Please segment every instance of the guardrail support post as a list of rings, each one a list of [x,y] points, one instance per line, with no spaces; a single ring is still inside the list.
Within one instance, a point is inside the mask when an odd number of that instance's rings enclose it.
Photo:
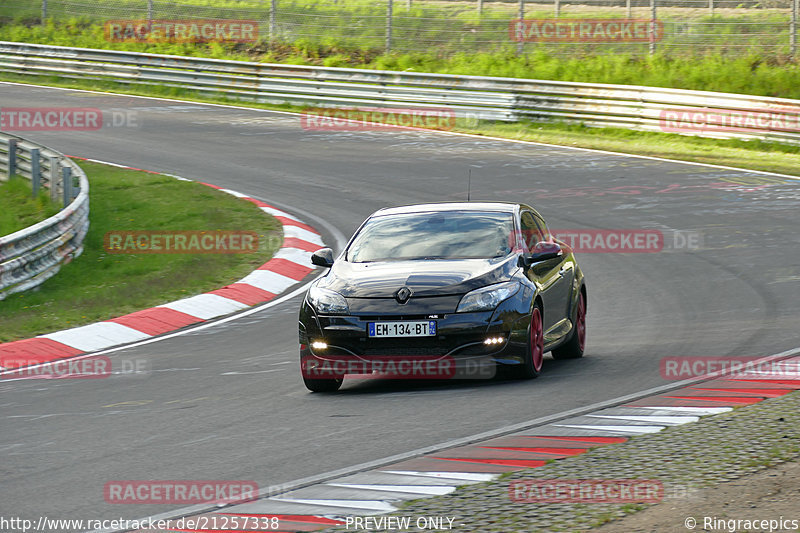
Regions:
[[[42,24],[44,24],[47,17],[47,0],[42,0],[42,13],[41,20]]]
[[[555,12],[555,17],[558,18],[560,17],[560,0],[554,0]]]
[[[17,139],[9,139],[8,144],[8,177],[9,181],[16,173],[16,161]]]
[[[710,13],[713,17],[715,8],[714,0],[709,0],[709,7]]]
[[[38,148],[30,149],[31,178],[32,184],[32,197],[37,198],[40,188],[41,181],[40,162],[40,151]]]
[[[58,184],[60,180],[59,165],[57,157],[49,157],[49,167],[50,175],[49,179],[50,195],[50,199],[52,202],[56,202],[58,198]]]
[[[626,15],[628,19],[632,18],[632,11],[631,0],[626,0]]]
[[[650,37],[649,42],[649,54],[652,55],[656,52],[656,27],[657,13],[656,0],[650,0],[651,14],[651,18],[649,30]]]
[[[64,166],[62,169],[62,179],[63,201],[63,206],[67,207],[72,200],[72,179],[71,168],[68,166]]]
[[[0,271],[0,301],[9,295],[34,288],[58,271],[61,266],[67,263],[82,250],[86,228],[88,224],[89,196],[89,182],[83,170],[69,161],[63,154],[31,141],[0,132],[0,139],[5,147],[9,143],[13,150],[20,149],[15,165],[18,173],[31,178],[33,194],[38,196],[47,176],[42,176],[42,169],[47,170],[47,160],[51,161],[52,169],[67,185],[63,203],[69,202],[67,208],[42,221],[0,238]],[[73,189],[71,185],[74,179],[77,183]],[[3,150],[3,164],[7,160]],[[57,196],[56,201],[60,204],[62,199]]]
[[[481,15],[483,10],[483,0],[477,0],[477,6],[478,14]]]

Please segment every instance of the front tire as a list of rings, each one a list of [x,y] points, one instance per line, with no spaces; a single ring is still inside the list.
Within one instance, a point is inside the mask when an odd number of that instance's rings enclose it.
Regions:
[[[517,376],[521,379],[532,379],[539,376],[543,365],[544,349],[544,341],[542,311],[539,304],[536,304],[531,315],[531,323],[528,332],[529,339],[526,353],[523,364],[518,367]]]
[[[584,353],[586,334],[586,299],[582,290],[579,294],[578,306],[573,331],[568,341],[561,346],[552,351],[553,358],[557,360],[581,358]]]
[[[343,382],[343,378],[333,379],[312,379],[303,377],[303,380],[306,387],[313,392],[335,392],[339,389]]]

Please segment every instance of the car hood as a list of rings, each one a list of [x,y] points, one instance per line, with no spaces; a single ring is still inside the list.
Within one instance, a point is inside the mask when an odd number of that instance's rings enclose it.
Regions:
[[[424,260],[357,263],[342,261],[335,262],[328,275],[320,280],[319,286],[335,291],[349,298],[393,298],[395,293],[404,286],[412,290],[412,297],[459,295],[480,287],[508,280],[517,267],[517,257],[513,255],[497,259]]]

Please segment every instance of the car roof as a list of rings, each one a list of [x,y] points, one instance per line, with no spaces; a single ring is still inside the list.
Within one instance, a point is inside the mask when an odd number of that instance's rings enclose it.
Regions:
[[[425,212],[454,211],[484,211],[505,212],[512,213],[521,207],[521,204],[508,202],[443,202],[439,203],[432,203],[408,205],[381,209],[372,214],[378,216],[400,214]]]

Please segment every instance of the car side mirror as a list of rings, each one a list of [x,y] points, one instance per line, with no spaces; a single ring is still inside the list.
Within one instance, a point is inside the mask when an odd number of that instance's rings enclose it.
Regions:
[[[533,251],[530,253],[521,255],[519,261],[520,266],[527,268],[536,263],[556,258],[563,255],[562,249],[558,244],[553,242],[541,241],[535,245]]]
[[[323,267],[329,268],[333,265],[334,261],[333,252],[331,248],[323,248],[318,250],[312,254],[311,259],[312,264]]]

